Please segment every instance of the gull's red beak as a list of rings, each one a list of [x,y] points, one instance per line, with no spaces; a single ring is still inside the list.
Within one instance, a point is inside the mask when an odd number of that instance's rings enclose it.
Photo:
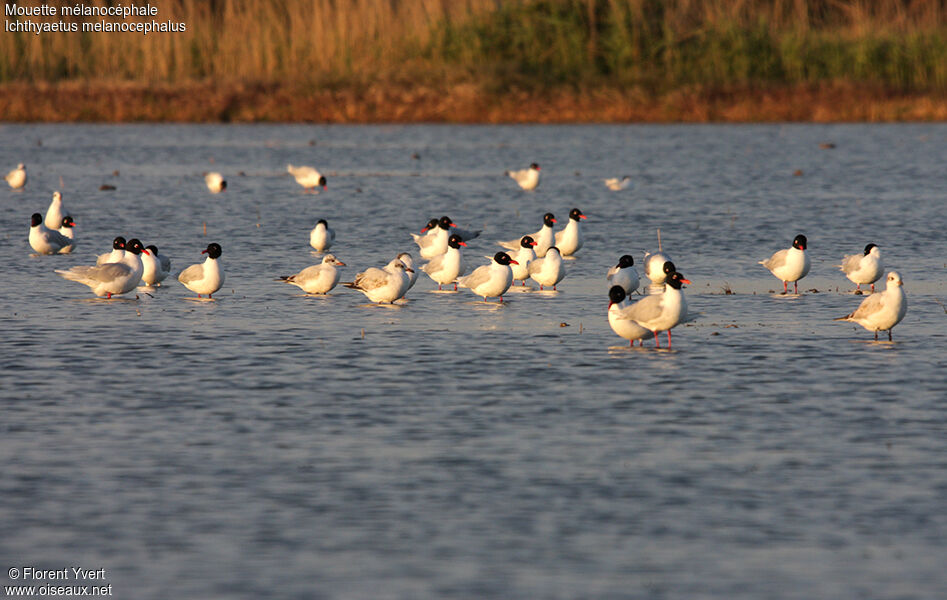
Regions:
[[[464,242],[462,241],[458,243],[462,246],[466,246],[465,247],[468,245]]]
[[[681,282],[685,284],[689,284],[693,283],[691,281],[686,279],[682,279]]]
[[[511,264],[515,264],[519,265],[518,261],[514,260],[511,259]]]
[[[206,254],[207,252],[206,248],[205,250],[202,251],[201,254]]]
[[[530,246],[534,246],[538,245],[538,242],[534,241],[530,243]]]
[[[425,233],[429,228],[426,226],[420,230],[421,233]]]
[[[147,255],[150,255],[150,253],[147,249],[143,249],[142,252]]]
[[[582,219],[586,219],[587,217],[583,214],[584,215],[579,215],[579,218]]]
[[[550,220],[554,223],[557,223],[557,220],[554,218]]]

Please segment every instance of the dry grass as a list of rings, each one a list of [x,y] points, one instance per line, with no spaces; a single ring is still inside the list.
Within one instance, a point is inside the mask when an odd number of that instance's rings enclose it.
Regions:
[[[944,99],[947,94],[947,6],[940,0],[427,0],[161,0],[156,20],[186,23],[186,33],[89,33],[5,34],[0,37],[0,103],[5,120],[303,120],[336,122],[405,121],[647,121],[906,120],[945,119]],[[27,0],[19,5],[40,5],[44,0]],[[91,0],[85,4],[106,5],[105,0]]]

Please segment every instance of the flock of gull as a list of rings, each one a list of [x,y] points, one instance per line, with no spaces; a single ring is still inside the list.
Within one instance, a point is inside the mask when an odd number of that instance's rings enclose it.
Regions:
[[[504,249],[489,257],[490,262],[466,274],[462,249],[482,232],[462,229],[447,216],[432,219],[416,234],[411,234],[425,263],[418,266],[409,252],[402,252],[384,266],[368,268],[341,285],[361,292],[374,303],[394,303],[404,297],[422,271],[441,288],[446,285],[468,289],[485,300],[496,297],[500,303],[511,286],[532,280],[540,289],[555,288],[567,274],[562,259],[573,255],[583,247],[582,221],[587,218],[579,208],[571,209],[566,227],[555,232],[557,221],[553,213],[544,213],[539,231],[497,243]],[[689,320],[683,287],[691,282],[678,271],[668,254],[645,252],[643,264],[650,286],[642,286],[632,255],[623,255],[607,273],[609,305],[607,318],[613,331],[633,345],[653,335],[656,347],[660,347],[659,332],[666,332],[670,348],[672,328]],[[145,247],[139,239],[114,238],[111,251],[97,257],[96,264],[55,271],[62,277],[88,286],[96,296],[109,298],[130,292],[141,286],[159,286],[171,273],[170,260],[153,245]],[[908,306],[899,273],[888,272],[885,291],[874,293],[874,285],[885,273],[879,246],[869,243],[862,253],[845,256],[839,267],[860,293],[861,285],[870,285],[872,293],[851,313],[838,319],[857,323],[878,336],[878,330],[888,332],[904,318]],[[346,265],[328,252],[337,236],[326,220],[321,218],[310,232],[310,246],[323,255],[322,262],[278,279],[317,296],[327,294],[341,282],[338,268]],[[65,211],[61,192],[56,191],[45,215],[33,213],[28,243],[37,254],[68,254],[75,248],[74,218]],[[181,271],[176,279],[190,291],[209,298],[222,287],[225,279],[219,243],[210,243],[202,252],[206,259]],[[759,262],[784,284],[784,294],[788,294],[788,283],[794,283],[794,293],[798,294],[798,283],[810,270],[806,236],[799,234],[788,247]],[[313,167],[288,165],[287,170],[308,193],[327,188],[326,178]],[[527,169],[504,172],[524,190],[534,190],[539,186],[541,168],[534,162]],[[26,165],[20,164],[5,177],[11,188],[22,189],[27,183]],[[214,194],[225,191],[228,183],[219,172],[204,173],[206,187]],[[603,180],[609,190],[620,191],[631,187],[631,177]],[[631,301],[636,291],[642,298]]]

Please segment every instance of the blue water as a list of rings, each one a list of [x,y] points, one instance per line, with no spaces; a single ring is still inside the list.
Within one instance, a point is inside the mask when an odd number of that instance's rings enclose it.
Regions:
[[[918,598],[947,598],[947,435],[947,262],[944,201],[947,125],[454,127],[2,125],[0,129],[0,171],[27,162],[30,181],[23,192],[0,190],[0,461],[0,586],[13,568],[103,568],[117,598]],[[308,230],[322,217],[338,232],[332,252],[348,264],[342,279],[415,248],[408,234],[442,213],[484,234],[465,250],[472,267],[497,250],[492,242],[536,231],[547,209],[563,222],[574,205],[587,214],[585,243],[557,292],[510,292],[504,306],[486,305],[468,291],[442,295],[424,274],[402,305],[380,308],[342,287],[320,299],[273,280],[319,261],[308,246]],[[623,254],[656,249],[659,228],[663,247],[693,284],[684,291],[696,320],[674,330],[673,350],[631,349],[607,327],[604,273]],[[214,302],[198,302],[172,278],[159,290],[104,302],[52,270],[92,262],[115,235],[136,236],[171,256],[176,271],[199,260],[208,241],[221,243],[227,280]],[[853,324],[832,322],[861,302],[834,264],[874,241],[904,280],[910,308],[888,344]],[[59,185],[78,226],[79,246],[72,256],[32,257],[27,241],[30,213],[43,212]],[[813,267],[798,296],[780,296],[781,284],[756,262],[789,245],[797,233],[807,234]],[[306,195],[284,171],[289,163],[317,165],[328,177],[328,192]],[[540,189],[523,193],[501,172],[536,162],[543,167]],[[209,195],[200,173],[219,169],[230,182],[225,194]],[[610,193],[601,179],[628,174],[634,189]]]

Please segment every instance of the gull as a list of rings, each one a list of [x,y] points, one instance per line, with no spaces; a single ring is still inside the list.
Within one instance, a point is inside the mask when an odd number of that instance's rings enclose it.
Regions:
[[[160,254],[157,247],[153,245],[149,245],[147,248],[152,255],[158,259],[160,269],[156,274],[156,284],[160,284],[170,274],[171,266],[171,260],[166,255]]]
[[[59,251],[64,254],[69,253],[75,248],[76,240],[76,236],[74,228],[77,225],[71,216],[68,215],[63,218],[62,224],[58,232],[71,241],[70,245]]]
[[[353,282],[342,283],[346,287],[360,291],[372,302],[392,304],[406,293],[409,286],[409,276],[408,269],[400,259],[395,258],[383,268],[373,267],[357,274]]]
[[[335,239],[335,231],[328,227],[328,222],[324,219],[319,219],[317,223],[310,233],[310,244],[317,252],[324,252],[330,248]]]
[[[902,288],[903,284],[901,277],[897,271],[890,271],[887,276],[885,291],[874,293],[863,300],[855,311],[845,316],[834,320],[841,321],[847,321],[857,323],[869,331],[874,331],[874,341],[878,341],[878,331],[888,331],[889,341],[892,341],[892,330],[904,317],[907,311],[907,301],[906,296]]]
[[[555,245],[563,256],[570,256],[580,249],[583,244],[583,238],[580,225],[580,219],[587,219],[580,209],[574,207],[569,214],[569,221],[566,227],[555,234]]]
[[[668,255],[662,252],[658,252],[653,254],[646,251],[644,255],[644,264],[645,274],[651,282],[652,286],[662,286],[665,282],[667,275],[675,270],[672,262],[668,270],[665,265],[672,260]]]
[[[218,291],[224,283],[225,275],[222,266],[218,260],[222,253],[222,247],[216,243],[211,243],[200,253],[208,255],[203,263],[193,264],[182,271],[178,276],[178,281],[191,291],[197,293],[199,299],[204,293],[212,300],[212,294]]]
[[[631,184],[631,180],[630,176],[626,175],[620,179],[616,178],[611,178],[603,180],[605,184],[611,191],[619,191],[627,189]]]
[[[290,164],[287,167],[287,171],[294,176],[297,183],[308,191],[314,193],[317,186],[327,189],[327,185],[326,178],[320,174],[317,170],[309,166],[294,166]]]
[[[62,234],[57,230],[52,230],[46,227],[43,221],[43,216],[39,213],[34,213],[31,217],[31,226],[29,236],[29,243],[33,250],[39,254],[43,254],[47,255],[61,253],[65,254],[71,252],[74,242]]]
[[[408,277],[408,285],[401,296],[403,296],[411,289],[416,282],[419,275],[415,267],[412,255],[406,251],[398,254],[396,258],[402,262],[405,266]]]
[[[538,164],[534,162],[527,169],[512,171],[506,171],[503,173],[513,179],[523,189],[528,191],[533,190],[539,185],[541,169]]]
[[[24,187],[27,181],[27,173],[25,164],[19,163],[16,168],[12,170],[5,176],[5,180],[12,189],[20,189]]]
[[[66,215],[66,212],[62,202],[62,194],[58,191],[53,193],[52,200],[48,208],[45,218],[45,225],[50,229],[57,230],[62,226],[63,219]]]
[[[810,260],[808,255],[805,251],[807,247],[807,237],[800,234],[795,237],[791,248],[777,251],[769,259],[758,262],[784,283],[784,294],[788,292],[788,282],[794,282],[794,293],[798,295],[798,280],[806,276],[810,269]]]
[[[627,296],[637,290],[640,284],[640,278],[638,273],[634,266],[634,259],[630,254],[621,256],[617,265],[609,269],[606,276],[609,285],[614,286],[620,286],[624,291]]]
[[[499,302],[503,302],[502,296],[510,287],[512,283],[512,272],[510,265],[516,263],[506,252],[498,252],[493,257],[490,264],[481,266],[474,270],[471,274],[458,279],[458,286],[471,289],[476,295],[483,296],[486,303],[488,297],[499,297]]]
[[[870,284],[872,293],[874,290],[874,283],[883,275],[884,271],[880,249],[877,245],[870,243],[865,246],[863,254],[845,255],[839,267],[849,280],[856,283],[856,291],[860,291],[860,284]]]
[[[149,245],[144,249],[148,251],[141,254],[141,260],[143,268],[141,282],[145,286],[153,286],[157,285],[168,276],[168,272],[163,269],[162,264],[162,259],[158,254],[158,248],[154,245]]]
[[[466,242],[476,238],[483,232],[480,230],[467,230],[460,228],[455,225],[451,225],[449,229],[449,234],[456,234],[460,236],[462,241]],[[436,233],[436,229],[440,220],[447,220],[448,222],[452,222],[451,218],[447,216],[443,216],[441,219],[433,218],[422,228],[421,233],[427,233],[428,235],[432,235]]]
[[[293,275],[280,277],[279,281],[297,286],[307,293],[322,295],[326,294],[337,285],[340,275],[336,267],[345,266],[344,262],[339,261],[333,254],[326,254],[320,264],[308,267]]]
[[[544,257],[548,249],[555,244],[555,234],[552,226],[557,223],[553,213],[545,213],[543,217],[543,226],[538,232],[529,235],[536,241],[534,250],[537,257]],[[518,251],[521,246],[521,237],[512,240],[496,242],[501,246],[510,250]]]
[[[531,236],[527,235],[521,238],[520,243],[520,247],[516,253],[508,253],[515,262],[511,267],[514,281],[520,281],[525,286],[525,280],[529,278],[529,272],[528,267],[531,261],[537,258],[533,247],[537,244]]]
[[[653,333],[656,347],[660,347],[658,332],[667,330],[668,348],[672,347],[670,329],[681,323],[686,317],[687,313],[686,303],[682,290],[682,283],[691,284],[681,273],[675,271],[667,276],[665,290],[659,294],[652,294],[621,310],[619,314],[623,319],[630,319]]]
[[[561,255],[557,246],[552,246],[547,252],[545,257],[536,259],[530,262],[528,266],[529,276],[540,285],[540,291],[545,286],[547,287],[552,286],[556,291],[556,285],[565,277],[565,271]]]
[[[227,183],[220,172],[209,172],[204,175],[205,184],[212,193],[219,193],[225,190],[227,186]]]
[[[456,280],[463,272],[463,263],[461,247],[467,245],[458,234],[452,234],[448,241],[448,247],[445,253],[435,257],[420,268],[438,284],[438,290],[442,289],[442,284],[454,283],[456,292],[457,287]]]
[[[423,258],[432,258],[446,252],[451,227],[455,226],[449,217],[445,216],[438,220],[436,226],[431,229],[429,221],[428,227],[422,228],[422,233],[430,229],[434,231],[425,235],[421,235],[413,233],[411,235],[420,250],[420,256]]]
[[[105,296],[110,299],[114,295],[119,295],[132,291],[140,282],[143,270],[140,254],[148,252],[137,239],[131,239],[127,245],[127,251],[121,262],[90,266],[77,266],[67,270],[56,270],[56,273],[67,279],[81,283],[89,287],[96,296]]]
[[[96,261],[96,265],[101,265],[109,263],[119,262],[124,258],[125,254],[126,241],[124,237],[118,236],[113,239],[112,247],[112,251],[98,255]]]
[[[651,331],[623,315],[623,311],[631,306],[630,302],[623,287],[619,285],[615,285],[610,288],[608,295],[610,301],[608,311],[608,317],[609,325],[616,334],[630,341],[630,346],[633,346],[635,340],[640,340],[640,344],[643,345],[643,340],[647,337],[651,335]]]

